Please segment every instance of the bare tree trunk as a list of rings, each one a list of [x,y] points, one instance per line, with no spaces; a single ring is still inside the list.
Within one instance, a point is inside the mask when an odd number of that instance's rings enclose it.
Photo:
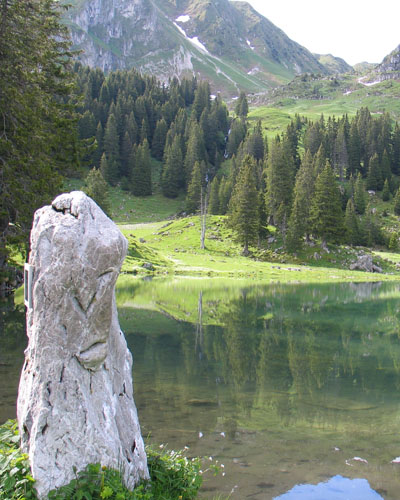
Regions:
[[[206,222],[206,218],[208,201],[208,185],[205,189],[201,188],[201,244],[200,248],[203,249],[205,248]]]

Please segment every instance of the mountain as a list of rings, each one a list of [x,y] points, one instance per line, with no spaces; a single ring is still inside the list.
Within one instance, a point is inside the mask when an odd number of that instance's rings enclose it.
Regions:
[[[394,79],[400,80],[400,45],[383,59],[382,63],[377,66],[374,71],[378,76],[381,81],[385,80]]]
[[[286,34],[257,12],[247,2],[222,0],[73,0],[65,21],[69,25],[75,47],[83,51],[80,56],[82,63],[108,71],[133,67],[156,76],[163,82],[174,76],[195,75],[210,80],[214,92],[220,91],[225,96],[237,95],[240,89],[249,92],[260,92],[289,81],[299,73],[317,73],[326,74],[331,71],[305,48],[288,38]]]
[[[353,72],[354,68],[351,66],[344,60],[342,58],[336,57],[331,54],[327,54],[323,55],[319,54],[313,54],[317,59],[324,67],[328,69],[330,73],[337,73],[341,74],[344,73]]]

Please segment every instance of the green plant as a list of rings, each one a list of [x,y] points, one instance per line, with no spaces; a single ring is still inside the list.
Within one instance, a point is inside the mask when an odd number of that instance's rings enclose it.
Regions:
[[[201,470],[201,458],[195,458],[190,459],[185,456],[183,451],[165,451],[161,453],[154,451],[151,447],[147,447],[146,451],[148,459],[148,464],[152,487],[151,490],[154,498],[165,500],[191,500],[195,498],[202,483]]]
[[[21,452],[19,445],[19,435],[16,421],[9,420],[0,427],[0,500],[22,500],[35,499],[36,495],[34,489],[34,480],[30,473],[30,468],[27,455]]]
[[[154,499],[150,492],[148,485],[142,484],[136,487],[134,491],[129,491],[123,484],[120,472],[97,464],[89,464],[83,471],[75,472],[76,478],[72,480],[69,484],[52,491],[48,495],[48,500],[103,500],[107,499],[112,500],[149,500]]]

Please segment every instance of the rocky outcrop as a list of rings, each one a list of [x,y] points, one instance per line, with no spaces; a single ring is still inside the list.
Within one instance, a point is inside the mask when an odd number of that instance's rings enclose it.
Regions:
[[[132,376],[132,358],[118,323],[114,289],[120,268],[127,251],[127,242],[115,225],[90,198],[80,191],[58,196],[51,205],[36,211],[31,236],[31,251],[29,261],[33,271],[32,284],[32,308],[27,311],[27,330],[29,341],[20,381],[17,410],[22,446],[28,454],[39,497],[44,497],[49,490],[68,483],[74,476],[73,467],[80,471],[89,463],[97,463],[121,470],[127,487],[133,488],[142,478],[148,478],[146,457],[133,397]]]
[[[377,73],[380,80],[396,79],[400,79],[400,44],[395,50],[385,57],[381,64],[378,65],[375,69],[375,73]]]
[[[350,270],[358,270],[362,271],[371,272],[382,273],[382,268],[381,268],[373,263],[372,256],[370,255],[362,255],[358,256],[357,260],[350,265]]]
[[[238,96],[239,88],[253,92],[267,89],[281,82],[289,81],[295,74],[307,72],[328,73],[327,69],[306,49],[288,38],[286,34],[257,12],[247,2],[231,2],[227,0],[185,0],[181,2],[142,0],[82,0],[66,13],[66,22],[70,28],[74,46],[82,51],[79,56],[82,63],[94,67],[99,67],[105,71],[134,68],[153,75],[166,84],[172,77],[197,76],[209,80],[215,93],[219,91],[224,95]]]

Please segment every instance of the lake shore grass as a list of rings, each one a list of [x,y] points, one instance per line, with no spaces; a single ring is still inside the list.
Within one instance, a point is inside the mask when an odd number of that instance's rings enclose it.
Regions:
[[[205,249],[200,250],[200,219],[196,216],[173,220],[138,224],[119,224],[119,228],[129,241],[129,251],[121,272],[138,275],[209,277],[255,280],[273,283],[354,282],[400,280],[400,273],[396,266],[396,255],[383,252],[372,253],[368,248],[353,248],[346,246],[333,246],[327,251],[317,245],[307,248],[296,257],[285,254],[278,241],[260,248],[252,248],[250,257],[243,256],[241,248],[234,240],[234,235],[226,224],[226,216],[208,216]],[[350,266],[360,254],[371,253],[375,264],[382,268],[383,273],[372,273],[350,270]]]

